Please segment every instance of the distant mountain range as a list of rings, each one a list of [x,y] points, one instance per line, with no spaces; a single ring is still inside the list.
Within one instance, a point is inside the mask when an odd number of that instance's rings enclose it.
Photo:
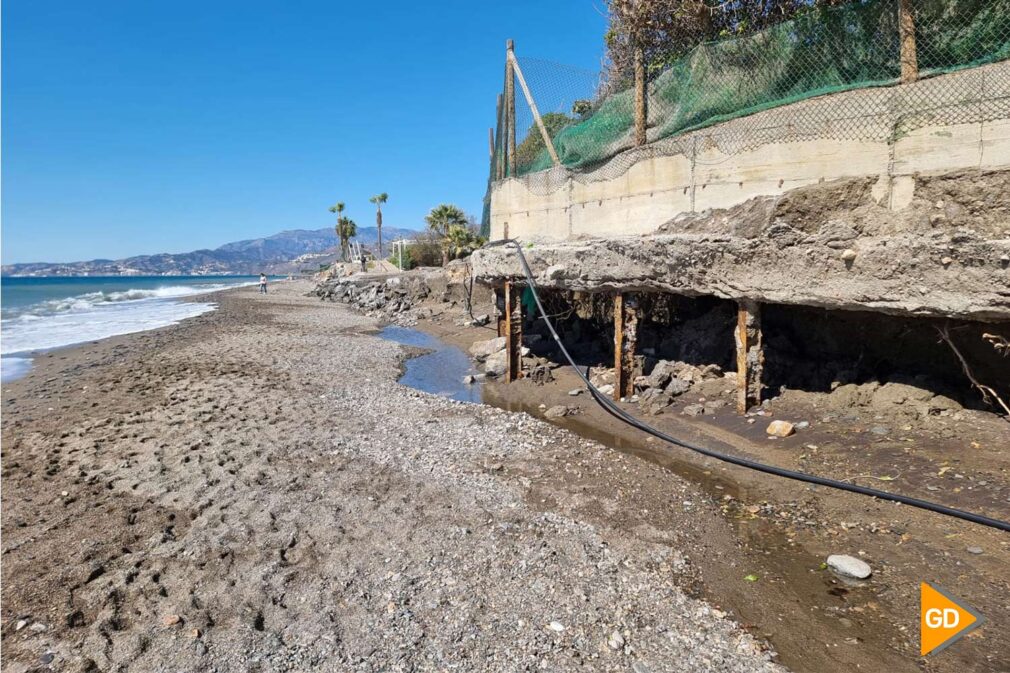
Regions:
[[[72,263],[27,263],[4,265],[0,270],[3,276],[157,275],[210,275],[221,274],[294,273],[304,270],[318,270],[320,265],[332,262],[339,254],[338,241],[334,229],[330,227],[316,230],[288,230],[268,237],[228,243],[212,250],[206,249],[186,253],[145,255],[116,260],[99,259]],[[358,235],[353,239],[368,249],[374,249],[377,239],[377,229],[373,227],[358,227]],[[417,231],[392,227],[383,227],[384,250],[388,241],[416,235]]]

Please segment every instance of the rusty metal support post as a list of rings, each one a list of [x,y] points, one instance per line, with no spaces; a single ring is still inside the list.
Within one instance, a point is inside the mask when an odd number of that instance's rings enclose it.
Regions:
[[[916,81],[918,77],[917,53],[914,17],[912,11],[912,0],[899,0],[899,13],[898,17],[900,40],[901,83],[908,83]]]
[[[647,143],[647,129],[648,107],[646,73],[644,51],[641,46],[636,46],[634,54],[634,84],[635,92],[634,96],[635,116],[635,145],[640,146]]]
[[[515,99],[514,54],[514,42],[510,38],[507,42],[505,94],[506,124],[506,135],[507,177],[514,177],[516,169],[516,156]]]
[[[506,349],[506,363],[505,380],[507,384],[522,377],[521,360],[522,336],[522,307],[520,299],[521,288],[517,287],[509,280],[505,285],[505,327]]]
[[[735,334],[737,365],[737,408],[740,413],[745,413],[749,407],[761,404],[761,389],[763,362],[764,364],[761,324],[760,304],[750,300],[739,300],[738,305],[738,319]]]
[[[614,335],[615,381],[613,394],[615,401],[619,401],[623,397],[629,397],[634,394],[634,381],[636,374],[636,367],[635,356],[637,345],[638,302],[634,294],[619,293],[614,298],[613,310],[614,318]]]

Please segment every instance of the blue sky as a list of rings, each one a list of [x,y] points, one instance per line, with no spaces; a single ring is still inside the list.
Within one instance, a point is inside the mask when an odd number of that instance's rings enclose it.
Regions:
[[[295,228],[318,228],[333,224],[327,206],[341,199],[360,226],[375,223],[369,196],[382,190],[390,193],[384,223],[420,229],[425,212],[440,201],[454,202],[479,218],[487,173],[487,127],[494,124],[494,101],[501,87],[505,38],[516,39],[517,53],[598,70],[605,26],[602,0],[396,2],[182,1],[167,3],[63,0],[3,2],[2,257],[4,262],[72,260],[191,250]]]

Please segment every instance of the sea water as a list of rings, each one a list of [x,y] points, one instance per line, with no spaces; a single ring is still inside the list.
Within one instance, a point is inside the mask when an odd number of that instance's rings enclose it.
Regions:
[[[191,276],[155,277],[132,276],[126,277],[5,277],[0,282],[0,366],[4,383],[22,376],[30,370],[32,355],[37,352],[105,338],[167,326],[214,309],[214,304],[207,302],[181,301],[181,299],[231,287],[254,284],[259,277],[247,276]]]

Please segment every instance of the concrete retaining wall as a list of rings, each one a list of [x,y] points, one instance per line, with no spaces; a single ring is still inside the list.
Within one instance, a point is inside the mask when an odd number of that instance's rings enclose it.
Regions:
[[[903,209],[913,198],[916,174],[932,174],[972,168],[1010,168],[1010,119],[1000,118],[992,121],[924,126],[899,137],[880,141],[822,139],[766,144],[753,150],[725,153],[704,140],[719,135],[719,126],[694,133],[694,147],[701,148],[693,153],[643,157],[623,173],[609,179],[595,179],[591,174],[575,176],[563,168],[519,179],[508,179],[494,186],[491,195],[491,238],[510,238],[560,240],[583,236],[599,237],[649,233],[678,214],[733,206],[756,196],[773,196],[801,186],[844,178],[877,176],[873,197],[893,210]],[[748,124],[755,128],[782,128],[793,105],[748,116]],[[794,105],[830,105],[833,98],[868,95],[860,91],[821,97]],[[997,101],[975,102],[971,105],[993,104],[999,110],[1009,105],[999,92]],[[945,77],[979,76],[975,71]],[[1010,68],[1010,64],[1001,63],[987,68]],[[938,78],[928,83],[934,87],[941,83]]]

